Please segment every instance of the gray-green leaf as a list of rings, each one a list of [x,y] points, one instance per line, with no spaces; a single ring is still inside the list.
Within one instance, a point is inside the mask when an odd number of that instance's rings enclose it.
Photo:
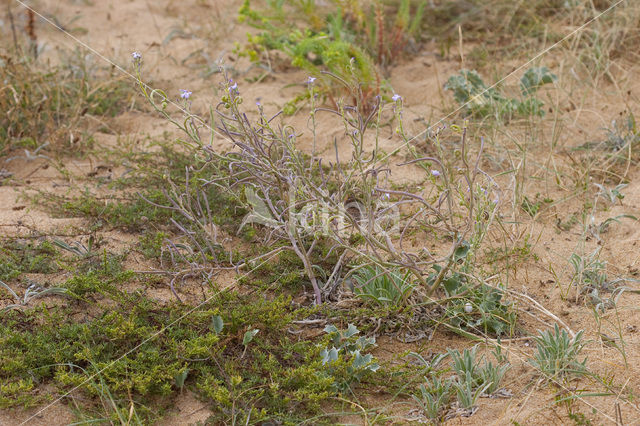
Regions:
[[[328,349],[324,349],[321,351],[322,363],[323,365],[337,360],[338,358],[338,350],[334,347],[330,348],[332,349],[326,350]]]
[[[223,329],[224,325],[223,319],[218,315],[216,315],[212,317],[212,325],[214,330],[216,334],[220,334]]]
[[[245,333],[243,339],[243,345],[246,346],[252,341],[255,336],[259,331],[259,329],[252,329],[254,330],[250,330]]]
[[[521,79],[521,90],[523,95],[526,96],[530,95],[536,92],[541,85],[552,83],[557,80],[557,76],[551,72],[547,67],[534,67],[527,70]]]

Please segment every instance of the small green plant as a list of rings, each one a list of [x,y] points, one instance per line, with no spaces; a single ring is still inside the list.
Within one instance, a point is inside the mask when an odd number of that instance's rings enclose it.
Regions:
[[[88,240],[87,246],[80,241],[76,241],[70,244],[58,239],[54,239],[53,244],[75,255],[80,258],[87,258],[97,255],[93,250],[95,241],[95,237],[91,235]]]
[[[465,348],[461,354],[459,350],[450,350],[445,354],[436,355],[430,363],[416,353],[410,353],[422,365],[425,376],[425,382],[419,386],[418,393],[412,395],[424,416],[439,425],[443,418],[443,411],[455,396],[460,407],[473,412],[478,398],[483,395],[491,395],[500,389],[500,384],[506,372],[510,366],[502,356],[494,351],[494,355],[498,357],[498,364],[494,366],[493,362],[485,360],[484,356],[477,358],[478,344],[469,350]],[[451,369],[455,375],[446,379],[439,378],[444,370],[437,370],[438,365],[449,356],[452,360]]]
[[[92,394],[96,396],[100,402],[96,407],[91,409],[78,411],[77,416],[79,421],[78,424],[101,423],[107,423],[125,425],[141,425],[145,424],[145,417],[150,415],[148,408],[136,402],[129,396],[129,398],[121,398],[115,395],[111,390],[103,375],[95,364],[91,363],[91,369],[86,369],[81,366],[74,364],[66,365],[69,369],[82,371],[89,378],[86,386]],[[59,365],[61,369],[64,365]]]
[[[589,295],[590,303],[592,304],[593,308],[596,313],[600,312],[604,313],[608,309],[616,309],[618,302],[620,298],[625,292],[639,294],[640,290],[636,290],[628,287],[617,287],[612,291],[608,297],[605,297],[599,290],[595,289],[592,290]]]
[[[458,379],[453,383],[452,387],[455,392],[458,402],[463,409],[472,410],[476,404],[478,399],[490,385],[489,383],[476,387],[473,386],[473,381],[470,373],[466,372],[464,376],[458,376]]]
[[[449,355],[448,353],[436,354],[430,361],[426,360],[423,356],[419,354],[411,351],[408,355],[416,359],[421,369],[421,373],[424,375],[431,375],[437,373],[439,367],[443,360],[445,360]]]
[[[586,373],[586,357],[580,362],[578,358],[585,344],[583,340],[583,330],[579,331],[575,337],[571,338],[566,330],[560,330],[556,323],[553,331],[549,330],[539,333],[539,336],[534,338],[537,346],[533,358],[530,362],[544,375],[550,380],[556,380],[569,377],[582,375]]]
[[[336,327],[332,325],[325,326],[324,331],[329,334],[332,347],[323,349],[320,353],[322,364],[326,366],[329,374],[336,379],[335,385],[340,392],[348,390],[353,383],[360,382],[362,378],[366,375],[377,371],[380,367],[374,357],[370,354],[363,354],[363,352],[375,346],[375,337],[366,338],[365,336],[356,337],[360,332],[353,324],[349,324],[347,330],[340,330]]]
[[[598,164],[598,167],[604,165],[603,170],[610,170],[609,172],[621,173],[620,167],[626,168],[629,161],[638,161],[638,147],[640,144],[640,132],[637,127],[635,116],[631,113],[623,119],[617,120],[612,120],[609,127],[604,128],[605,134],[605,138],[586,142],[572,150],[589,152],[589,156],[582,161],[586,164]],[[600,190],[599,195],[608,200],[613,204],[623,199],[617,195],[622,195],[618,188],[610,189],[598,184],[597,186]],[[596,149],[604,152],[594,157],[593,154]],[[613,192],[617,189],[617,193]]]
[[[491,361],[485,360],[483,356],[478,359],[477,354],[478,344],[470,350],[466,349],[461,353],[457,350],[450,351],[448,352],[452,360],[452,368],[458,377],[460,382],[470,382],[470,388],[475,389],[480,388],[489,395],[500,389],[500,384],[506,372],[510,367],[508,363],[498,364],[494,366]],[[466,385],[460,389],[468,389]]]
[[[419,386],[419,394],[411,396],[418,405],[424,416],[428,419],[438,424],[443,420],[443,412],[450,402],[454,392],[453,380],[449,379],[443,379],[433,376],[429,378],[425,376],[425,382]]]
[[[591,253],[587,255],[582,256],[577,253],[573,253],[569,259],[569,263],[573,266],[574,270],[570,285],[576,285],[576,302],[582,294],[595,290],[600,291],[607,289],[608,285],[608,278],[606,272],[606,262],[601,261],[599,257],[600,251],[599,247]]]
[[[605,142],[605,148],[611,151],[619,151],[629,147],[634,148],[640,141],[640,131],[638,131],[634,115],[630,113],[622,123],[615,120],[612,121],[610,127],[605,129],[607,136]]]
[[[477,355],[478,345],[474,345],[470,350],[465,348],[461,354],[458,350],[449,350],[448,353],[452,360],[452,370],[461,378],[470,380],[474,388],[482,384],[480,381],[480,377],[477,371],[478,365]]]
[[[28,286],[22,297],[21,297],[4,282],[0,281],[0,285],[8,292],[15,302],[3,307],[0,311],[0,313],[3,313],[13,309],[19,309],[27,306],[31,300],[48,296],[60,296],[67,295],[67,288],[54,287],[44,288],[35,283]]]
[[[532,217],[532,218],[536,216],[544,204],[549,204],[553,202],[553,200],[547,199],[538,200],[539,194],[536,194],[535,201],[533,201],[525,195],[521,203],[521,208],[528,214]]]
[[[246,332],[245,333],[243,337],[242,344],[244,347],[244,349],[242,353],[241,358],[244,358],[245,355],[248,347],[260,330],[258,329],[251,329]]]
[[[611,204],[614,204],[619,201],[621,203],[625,196],[621,191],[629,185],[627,184],[619,184],[612,188],[608,188],[601,184],[593,183],[599,190],[598,195],[606,200]]]
[[[603,221],[597,225],[592,222],[588,227],[588,231],[600,242],[600,235],[608,231],[611,224],[616,223],[620,223],[620,219],[629,219],[634,221],[638,221],[638,218],[632,215],[623,214],[613,217],[608,218]]]
[[[541,86],[556,81],[557,77],[545,67],[529,68],[522,77],[520,82],[521,100],[507,97],[496,88],[487,86],[475,70],[461,70],[457,76],[451,76],[445,85],[445,89],[452,91],[457,102],[462,105],[470,115],[481,117],[491,115],[508,120],[516,116],[528,117],[533,115],[544,116],[543,103],[534,96]]]
[[[459,273],[453,273],[443,281],[443,287],[448,297],[446,307],[446,317],[449,323],[455,329],[460,329],[473,334],[480,334],[501,335],[513,332],[516,320],[516,314],[509,303],[503,302],[503,293],[500,289],[491,287],[483,283],[476,285],[472,285],[465,276]]]
[[[403,306],[414,291],[415,287],[410,273],[396,270],[385,271],[378,267],[368,265],[358,270],[353,276],[355,282],[354,289],[354,293],[359,297],[363,299],[377,304],[381,306],[396,307]]]
[[[498,336],[493,350],[492,353],[497,362],[502,363],[506,363],[508,360],[508,352],[505,352],[502,343],[500,336]]]
[[[502,364],[498,364],[494,366],[492,361],[485,360],[484,364],[478,369],[478,374],[480,378],[480,382],[488,385],[484,392],[490,395],[494,393],[500,389],[500,385],[506,373],[510,367],[510,365],[506,363]]]
[[[25,273],[41,273],[46,274],[58,271],[59,267],[54,261],[57,250],[50,242],[45,240],[39,243],[29,242],[15,240],[13,241],[3,241],[0,247],[0,279],[8,282],[18,278]]]
[[[478,398],[483,395],[491,395],[500,389],[500,385],[506,372],[510,367],[509,363],[498,364],[494,366],[492,362],[484,359],[484,355],[478,359],[477,354],[478,344],[470,350],[466,349],[461,353],[457,350],[450,350],[449,354],[452,359],[452,368],[456,375],[456,379],[453,384],[452,387],[455,392],[458,402],[463,409],[469,410],[473,410]]]

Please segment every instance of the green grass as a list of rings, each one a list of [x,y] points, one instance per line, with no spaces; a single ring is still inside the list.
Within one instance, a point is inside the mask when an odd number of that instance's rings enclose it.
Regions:
[[[0,109],[4,112],[0,117],[0,156],[15,148],[21,147],[33,150],[48,142],[55,153],[60,148],[70,145],[70,135],[76,137],[83,132],[77,130],[83,126],[84,117],[88,115],[103,116],[114,116],[122,112],[133,94],[132,86],[119,77],[99,73],[90,67],[83,56],[76,54],[66,58],[62,65],[53,67],[44,67],[28,58],[16,57],[1,57],[0,79],[3,83],[0,98]],[[71,152],[81,152],[86,147],[81,144],[76,144]]]

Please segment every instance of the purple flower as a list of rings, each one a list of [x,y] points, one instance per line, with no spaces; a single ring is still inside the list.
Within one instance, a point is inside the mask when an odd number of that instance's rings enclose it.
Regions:
[[[230,79],[229,82],[229,86],[228,90],[230,95],[237,95],[239,94],[238,87],[237,83]]]
[[[308,78],[307,83],[311,85],[315,83],[316,78],[311,76],[309,77]]]
[[[441,172],[437,170],[435,170],[435,169],[431,171],[432,176],[437,177],[439,177],[441,174]]]
[[[133,57],[134,62],[138,62],[141,61],[142,56],[138,51],[134,51],[132,54],[132,59]]]
[[[400,95],[396,94],[394,94],[391,99],[395,102],[396,102],[402,99],[402,97]]]
[[[192,93],[193,92],[184,89],[180,89],[180,97],[185,100],[188,100]]]

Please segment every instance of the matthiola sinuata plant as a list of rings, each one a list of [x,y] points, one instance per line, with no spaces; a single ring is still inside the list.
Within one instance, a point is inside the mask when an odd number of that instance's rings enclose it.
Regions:
[[[404,270],[428,296],[439,288],[446,275],[459,265],[457,254],[461,247],[477,248],[495,212],[496,202],[485,202],[487,190],[480,191],[481,185],[494,193],[493,182],[478,167],[482,145],[476,159],[470,160],[465,129],[457,129],[461,139],[458,156],[445,153],[439,141],[440,130],[431,134],[430,140],[436,148],[436,156],[415,158],[401,165],[405,167],[418,164],[436,171],[427,173],[424,190],[414,192],[391,188],[389,180],[391,154],[385,155],[378,146],[381,117],[392,110],[400,123],[398,133],[409,146],[410,138],[405,135],[401,119],[402,99],[398,96],[390,108],[377,97],[374,105],[366,109],[340,101],[335,108],[319,108],[314,105],[313,79],[307,80],[313,105],[310,113],[311,133],[303,136],[292,127],[276,120],[280,113],[269,117],[259,103],[257,118],[252,119],[243,111],[241,91],[237,83],[225,77],[222,86],[224,95],[216,107],[211,109],[210,123],[217,123],[215,132],[208,123],[185,108],[183,122],[173,119],[168,111],[169,99],[162,91],[148,92],[144,84],[140,84],[143,93],[157,110],[184,131],[200,163],[186,174],[198,172],[196,194],[206,194],[207,188],[216,187],[232,195],[237,202],[249,211],[239,228],[255,223],[263,229],[265,241],[276,242],[277,248],[258,258],[250,259],[235,267],[253,266],[258,260],[284,250],[292,250],[301,261],[306,275],[312,286],[315,302],[320,303],[332,293],[342,281],[363,268],[373,267],[388,271]],[[191,227],[208,235],[212,245],[217,246],[217,233],[205,197],[193,195],[194,187],[180,191],[173,185],[168,193],[172,205],[168,206],[190,219]],[[341,159],[336,145],[334,162],[325,162],[317,153],[316,117],[319,113],[333,115],[344,129],[344,136],[350,145],[350,157]],[[448,248],[433,252],[425,247],[411,248],[406,245],[407,233],[421,231],[448,242]],[[314,262],[322,251],[338,258],[329,271]],[[308,154],[297,147],[302,136],[313,139],[313,149]],[[221,139],[216,134],[231,142],[231,150],[222,153],[214,144]],[[326,74],[356,91],[337,75]],[[179,225],[186,234],[193,235],[192,229]],[[203,142],[203,133],[209,133],[209,143]],[[430,268],[437,268],[438,274],[429,274]],[[198,268],[206,269],[203,257]],[[345,265],[350,269],[345,275],[342,271]],[[205,249],[200,242],[196,248]]]

